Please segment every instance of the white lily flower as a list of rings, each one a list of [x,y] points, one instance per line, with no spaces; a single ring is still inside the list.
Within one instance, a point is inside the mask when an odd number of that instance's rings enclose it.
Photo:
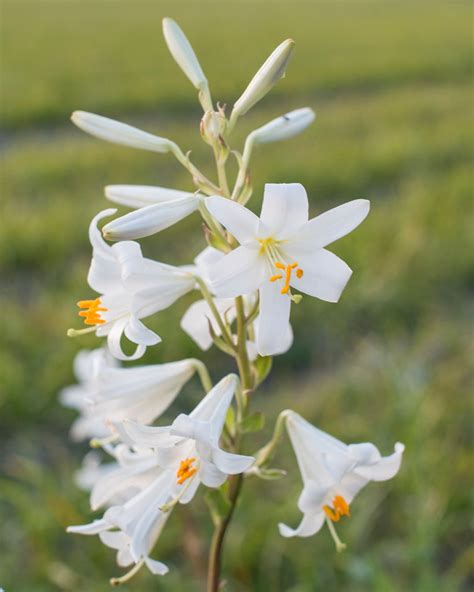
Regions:
[[[247,113],[249,109],[265,96],[278,81],[283,78],[294,46],[294,41],[291,39],[287,39],[278,46],[267,59],[257,72],[243,93],[234,105],[231,116],[232,120]]]
[[[98,214],[92,221],[89,231],[89,235],[93,250],[92,260],[88,275],[89,286],[101,295],[93,300],[84,300],[77,303],[82,310],[78,315],[84,318],[85,325],[91,325],[98,336],[107,336],[109,349],[116,358],[123,360],[134,360],[142,356],[147,346],[159,343],[161,339],[157,334],[144,326],[140,319],[151,315],[170,306],[180,297],[194,288],[195,279],[189,271],[160,263],[143,257],[139,243],[126,241],[110,246],[104,241],[96,223],[104,217],[114,214],[117,210],[109,209]],[[121,339],[123,334],[138,347],[133,355],[127,356],[121,348]],[[75,335],[78,331],[70,330],[68,335]]]
[[[172,501],[171,490],[173,483],[173,475],[168,471],[157,469],[152,480],[137,493],[129,498],[124,504],[110,507],[105,513],[102,519],[95,520],[90,524],[68,527],[67,532],[88,535],[98,534],[101,540],[105,545],[117,550],[117,562],[120,567],[134,566],[126,575],[121,578],[112,579],[112,583],[123,583],[129,579],[145,564],[153,574],[162,575],[168,573],[167,565],[153,559],[149,556],[159,537],[171,512],[160,509]]]
[[[194,194],[189,192],[156,186],[140,185],[109,185],[104,188],[105,197],[114,203],[135,209],[146,207],[148,206],[181,199]]]
[[[123,368],[119,368],[111,356],[107,357],[103,350],[79,351],[74,364],[79,384],[63,389],[60,396],[64,404],[78,409],[82,415],[74,422],[70,433],[75,440],[87,438],[105,438],[113,433],[113,423],[129,418],[144,424],[150,423],[162,415],[173,402],[186,382],[191,378],[196,369],[196,360],[190,359],[170,363]]]
[[[349,202],[308,221],[308,199],[304,187],[300,184],[266,184],[260,218],[243,206],[231,200],[216,196],[208,197],[205,202],[209,212],[233,234],[241,246],[229,253],[212,267],[211,288],[218,297],[227,298],[260,291],[260,311],[257,347],[261,355],[272,355],[282,350],[282,345],[287,335],[291,301],[298,297],[291,295],[291,288],[330,302],[337,302],[352,273],[351,269],[340,258],[323,248],[351,231],[364,220],[369,211],[369,201],[360,199]]]
[[[124,215],[106,224],[102,230],[104,237],[109,240],[132,240],[147,237],[163,230],[173,225],[186,217],[198,209],[202,196],[194,194],[188,194],[179,198],[150,205]]]
[[[152,151],[160,153],[173,152],[179,149],[175,143],[168,139],[157,136],[134,127],[106,117],[91,113],[82,111],[74,111],[71,117],[72,122],[78,127],[84,131],[98,138],[114,143],[140,149]]]
[[[325,521],[332,527],[331,523],[339,521],[341,516],[350,516],[349,507],[353,499],[364,486],[371,481],[385,481],[395,476],[400,468],[404,446],[400,443],[395,443],[395,453],[384,458],[372,443],[364,443],[347,445],[313,426],[296,413],[289,411],[286,420],[286,425],[303,479],[304,487],[297,505],[304,515],[299,527],[293,529],[284,524],[279,525],[280,534],[285,537],[299,536],[304,537],[312,536],[320,530]]]
[[[165,40],[169,50],[173,57],[192,84],[202,93],[205,110],[212,109],[212,101],[210,95],[207,79],[203,71],[196,55],[190,43],[182,30],[176,22],[170,18],[163,18],[163,32]]]
[[[219,487],[225,480],[229,474],[239,474],[248,469],[255,462],[253,457],[230,453],[220,449],[219,442],[226,415],[238,383],[238,377],[232,374],[222,379],[204,398],[189,415],[180,414],[170,426],[164,427],[145,426],[129,421],[123,421],[123,439],[137,448],[151,448],[157,452],[159,464],[165,469],[174,471],[175,477],[173,493],[174,498],[182,503],[187,503],[193,498],[200,483],[212,488]]]
[[[253,143],[265,143],[278,141],[286,139],[298,134],[308,127],[314,120],[316,115],[312,109],[308,108],[301,108],[285,114],[269,122],[263,126],[253,131],[249,136],[249,141]]]

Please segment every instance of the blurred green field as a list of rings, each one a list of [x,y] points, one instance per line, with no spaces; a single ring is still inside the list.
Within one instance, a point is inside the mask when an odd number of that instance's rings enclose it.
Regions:
[[[253,439],[255,448],[269,436],[276,413],[290,405],[322,428],[348,442],[373,441],[387,454],[398,439],[407,445],[403,469],[394,481],[369,486],[352,505],[353,518],[340,524],[339,532],[349,551],[337,556],[327,531],[307,540],[282,540],[275,527],[280,520],[296,524],[299,475],[287,440],[281,447],[279,463],[290,475],[279,482],[249,482],[228,538],[225,568],[231,591],[448,592],[473,589],[474,550],[470,536],[472,459],[468,451],[472,440],[472,305],[469,298],[473,278],[472,177],[472,7],[471,3],[365,2],[268,2],[16,1],[2,0],[2,230],[0,238],[2,341],[0,357],[0,585],[7,592],[106,591],[108,577],[119,573],[112,553],[95,539],[64,534],[66,526],[90,519],[87,496],[74,485],[73,476],[87,447],[70,444],[67,431],[75,414],[58,405],[57,390],[73,381],[71,362],[79,348],[99,345],[95,338],[66,339],[66,328],[78,325],[75,302],[90,292],[85,280],[90,257],[87,228],[92,215],[108,206],[101,189],[108,183],[138,183],[192,189],[187,177],[173,158],[109,145],[85,136],[68,122],[69,113],[77,108],[115,117],[176,140],[205,170],[210,155],[198,137],[199,111],[194,90],[170,58],[161,35],[161,17],[173,16],[187,32],[209,77],[214,99],[231,104],[272,48],[286,36],[298,43],[286,79],[242,120],[236,148],[250,130],[286,110],[309,105],[319,113],[316,123],[298,139],[259,148],[253,160],[256,211],[264,182],[303,182],[310,196],[312,214],[357,197],[371,198],[372,214],[354,234],[336,244],[334,249],[356,272],[338,306],[306,298],[294,311],[295,347],[275,361],[273,374],[255,397],[254,407],[266,410],[269,420],[264,432]],[[211,529],[201,497],[191,507],[175,514],[155,553],[172,567],[171,574],[158,580],[142,570],[130,590],[195,591],[202,589],[181,540],[199,545],[205,555]],[[173,263],[184,263],[203,246],[197,215],[143,243],[145,254]],[[156,362],[200,354],[177,325],[191,298],[186,298],[151,323],[163,337],[163,344],[149,350],[143,361]],[[187,410],[200,394],[194,382],[183,393],[179,406]],[[215,379],[224,369],[217,354],[205,355]]]

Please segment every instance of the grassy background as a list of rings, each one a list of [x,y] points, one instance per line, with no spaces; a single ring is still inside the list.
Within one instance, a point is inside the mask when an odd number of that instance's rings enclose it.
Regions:
[[[225,567],[231,590],[310,592],[314,590],[450,592],[472,588],[472,549],[468,528],[470,508],[468,447],[472,434],[469,366],[471,351],[469,287],[472,282],[472,176],[471,7],[470,3],[364,2],[148,2],[2,1],[3,208],[0,259],[3,270],[0,417],[0,584],[7,592],[107,590],[107,578],[118,573],[112,553],[95,539],[64,534],[65,526],[90,519],[87,496],[76,488],[72,478],[87,447],[70,445],[67,432],[74,415],[57,404],[57,390],[72,381],[71,362],[79,347],[96,347],[95,339],[67,340],[66,327],[78,325],[75,301],[90,294],[85,279],[91,253],[86,234],[90,218],[107,205],[101,190],[107,183],[144,183],[190,189],[189,180],[172,158],[108,145],[85,136],[67,121],[71,110],[82,109],[117,117],[178,141],[205,168],[209,155],[198,136],[199,110],[193,89],[171,59],[161,36],[161,17],[173,15],[187,32],[209,77],[214,98],[231,104],[276,43],[291,35],[298,44],[286,79],[242,120],[236,147],[250,130],[286,110],[309,104],[319,113],[316,124],[297,140],[262,147],[254,156],[255,210],[264,182],[302,181],[311,197],[311,214],[359,196],[372,199],[372,212],[364,225],[334,248],[356,271],[338,306],[306,298],[293,315],[297,343],[288,354],[276,360],[275,369],[253,404],[269,413],[269,424],[251,445],[256,446],[271,432],[272,418],[289,405],[346,442],[372,440],[387,454],[398,439],[408,446],[402,471],[393,482],[369,486],[353,504],[353,518],[340,523],[339,533],[350,549],[337,557],[327,531],[309,540],[283,540],[276,531],[277,521],[297,522],[298,473],[287,441],[280,449],[279,465],[290,471],[283,481],[249,483],[228,539]],[[130,587],[136,590],[191,591],[201,588],[182,542],[197,543],[205,554],[210,528],[201,498],[172,518],[155,554],[173,567],[170,575],[159,580],[143,571]],[[183,263],[202,246],[197,216],[143,243],[146,254],[173,263]],[[149,351],[144,361],[159,362],[199,354],[193,344],[175,327],[190,298],[153,320],[165,342]],[[198,385],[190,384],[178,404],[186,410],[199,396]],[[205,355],[217,379],[218,355]]]

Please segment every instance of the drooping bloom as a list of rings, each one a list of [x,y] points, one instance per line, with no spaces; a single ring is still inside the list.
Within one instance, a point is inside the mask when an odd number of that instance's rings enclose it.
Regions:
[[[121,486],[128,489],[129,493],[124,503],[109,507],[102,518],[85,525],[68,527],[67,532],[88,535],[98,534],[102,542],[107,546],[117,551],[117,564],[122,567],[135,566],[122,578],[118,578],[118,582],[128,580],[144,563],[154,575],[165,575],[168,571],[167,566],[159,561],[152,559],[150,555],[161,533],[171,512],[162,510],[172,501],[171,489],[173,484],[173,475],[168,471],[157,468],[152,468],[145,486],[138,480],[144,476],[139,470],[134,482],[133,470],[129,470],[128,481],[124,479],[124,474],[114,474],[115,482],[104,483],[102,488],[105,492],[107,484],[110,498],[118,496],[117,487]]]
[[[211,277],[211,286],[216,296],[228,298],[250,293],[259,290],[260,302],[259,333],[257,343],[260,355],[272,355],[282,350],[281,344],[287,334],[291,302],[296,299],[291,293],[292,288],[329,302],[337,302],[352,273],[351,269],[339,258],[324,247],[352,231],[365,219],[369,210],[369,201],[360,199],[349,202],[316,217],[308,221],[308,199],[304,187],[300,184],[266,184],[260,219],[241,204],[216,196],[206,198],[206,208],[239,240],[240,246],[214,265]]]
[[[114,359],[103,349],[91,351],[81,351],[77,354],[74,365],[78,384],[65,388],[61,393],[62,402],[66,405],[78,409],[82,415],[73,423],[71,433],[74,439],[79,440],[86,438],[103,438],[111,435],[114,430],[113,423],[126,419],[131,419],[144,424],[150,423],[162,415],[175,399],[184,385],[194,374],[196,367],[196,361],[192,359],[169,363],[125,368],[118,367]]]
[[[193,289],[196,280],[189,271],[157,262],[143,257],[139,243],[129,241],[123,241],[110,246],[104,241],[96,225],[99,220],[116,212],[113,208],[98,214],[92,221],[88,234],[94,251],[88,275],[89,286],[101,295],[99,297],[78,302],[80,316],[84,318],[85,324],[94,327],[98,336],[107,336],[109,349],[116,358],[124,360],[133,360],[142,356],[147,346],[159,343],[160,337],[144,325],[140,320],[168,307],[184,294]],[[121,339],[123,334],[138,347],[133,355],[127,356],[121,348]]]
[[[172,495],[182,503],[188,503],[193,497],[200,483],[213,488],[220,486],[230,474],[239,474],[248,469],[254,461],[253,457],[230,453],[221,449],[219,443],[227,411],[234,395],[238,381],[237,377],[231,374],[222,379],[204,398],[189,415],[180,414],[169,427],[144,426],[130,421],[124,421],[122,439],[136,448],[151,448],[158,454],[158,462],[164,469],[173,471],[175,479]]]
[[[385,481],[395,476],[400,468],[404,446],[400,443],[395,443],[395,453],[384,458],[372,443],[364,443],[347,445],[313,426],[296,413],[291,411],[287,414],[286,425],[303,479],[304,487],[298,502],[298,507],[304,515],[299,527],[293,529],[284,524],[279,525],[281,535],[285,537],[299,536],[308,537],[318,532],[325,521],[336,522],[343,516],[350,516],[350,505],[354,498],[365,485],[371,481]]]

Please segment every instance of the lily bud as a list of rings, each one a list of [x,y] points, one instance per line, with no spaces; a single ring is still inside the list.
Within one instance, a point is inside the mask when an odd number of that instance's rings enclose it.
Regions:
[[[201,121],[200,128],[201,136],[206,143],[213,146],[222,141],[223,137],[225,134],[227,122],[225,115],[222,111],[206,111]]]
[[[269,122],[263,126],[253,131],[250,135],[254,143],[263,143],[279,141],[289,138],[301,132],[313,122],[316,116],[313,110],[309,108],[302,108],[290,112]]]
[[[183,219],[193,212],[198,209],[201,197],[199,195],[189,194],[185,197],[182,197],[177,199],[144,207],[120,217],[105,225],[102,229],[103,236],[108,240],[120,241],[123,240],[133,240],[146,237],[154,234],[171,226],[177,222]]]
[[[244,92],[234,105],[232,116],[233,120],[244,114],[264,96],[268,93],[275,84],[284,76],[294,45],[293,39],[288,39],[280,44],[267,59],[255,75]]]
[[[84,131],[98,138],[114,143],[131,147],[143,149],[161,153],[165,153],[177,149],[176,144],[170,140],[148,133],[129,125],[102,116],[87,112],[79,111],[75,111],[71,117],[72,122],[78,127]]]
[[[159,203],[166,202],[189,196],[189,192],[160,187],[141,185],[109,185],[105,187],[105,197],[111,201],[124,206],[132,208],[140,208]]]
[[[212,108],[212,103],[209,91],[207,79],[203,71],[196,55],[190,43],[182,30],[176,22],[170,18],[163,18],[163,32],[166,43],[171,54],[177,63],[191,82],[202,94],[200,97],[203,102],[203,107],[206,109]]]

